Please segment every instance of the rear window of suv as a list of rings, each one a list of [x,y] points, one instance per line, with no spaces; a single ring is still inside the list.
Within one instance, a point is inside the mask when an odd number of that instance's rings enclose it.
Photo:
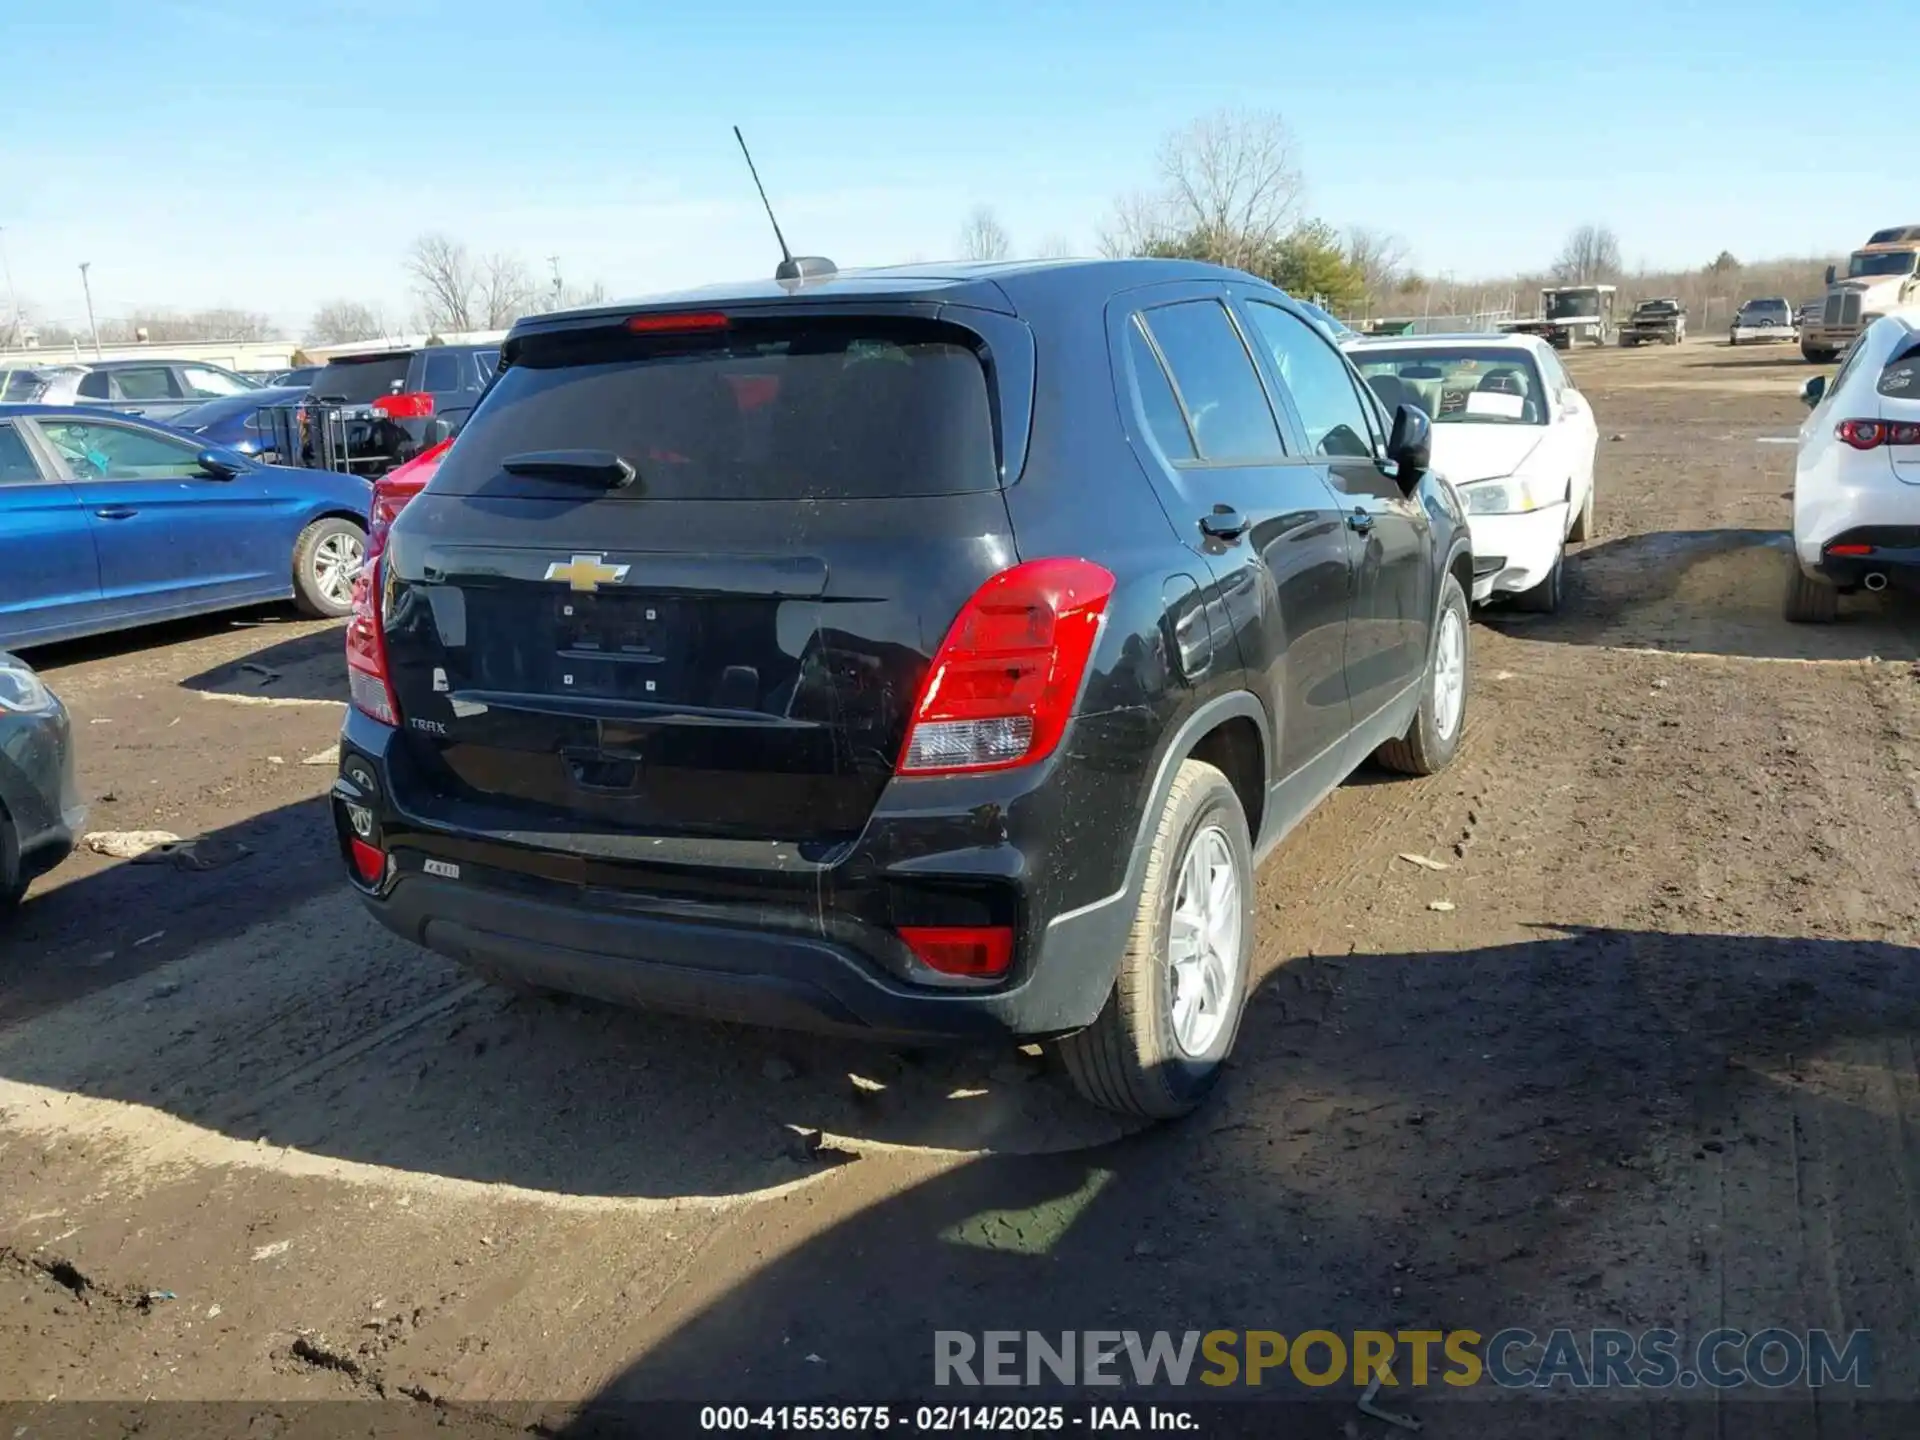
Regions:
[[[355,405],[365,405],[392,393],[395,382],[405,385],[411,356],[404,353],[330,361],[312,382],[311,391],[316,399]]]
[[[966,332],[944,325],[869,317],[845,320],[816,317],[803,322],[744,321],[712,334],[644,337],[602,329],[529,335],[462,432],[431,485],[441,493],[553,493],[550,483],[503,475],[503,462],[515,454],[559,450],[610,450],[638,471],[630,493],[637,499],[826,500],[950,495],[998,488],[998,462],[987,372]]]
[[[1879,394],[1889,398],[1920,402],[1920,344],[1901,353],[1897,352],[1893,360],[1884,368],[1876,387]],[[1837,381],[1829,389],[1830,394],[1837,386]]]

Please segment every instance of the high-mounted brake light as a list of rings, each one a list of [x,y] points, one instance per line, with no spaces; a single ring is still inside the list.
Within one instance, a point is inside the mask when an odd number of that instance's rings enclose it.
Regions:
[[[1920,423],[1892,422],[1876,419],[1845,419],[1836,426],[1836,438],[1855,449],[1865,451],[1884,446],[1903,446],[1920,445]]]
[[[625,328],[632,333],[649,334],[695,332],[724,330],[729,326],[728,316],[719,312],[663,312],[634,315],[625,322]]]
[[[1083,559],[1051,558],[1019,564],[987,580],[963,607],[931,663],[914,708],[898,767],[903,776],[1004,769],[1039,762],[1055,750],[1071,717],[1116,579],[1108,570]]]
[[[430,418],[435,414],[433,394],[424,392],[388,395],[374,400],[369,407],[374,411],[392,420],[421,419]]]

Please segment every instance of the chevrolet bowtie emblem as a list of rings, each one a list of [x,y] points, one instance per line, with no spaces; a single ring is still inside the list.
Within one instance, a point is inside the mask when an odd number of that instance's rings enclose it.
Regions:
[[[619,584],[624,582],[630,568],[627,564],[606,565],[601,554],[588,555],[574,555],[569,563],[551,562],[545,573],[545,580],[567,582],[572,590],[579,592],[594,592],[601,584]]]

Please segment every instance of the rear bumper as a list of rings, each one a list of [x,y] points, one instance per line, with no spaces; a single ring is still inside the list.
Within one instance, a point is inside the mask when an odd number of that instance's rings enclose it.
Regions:
[[[1843,590],[1888,588],[1920,594],[1920,526],[1894,527],[1861,527],[1837,534],[1823,544],[1809,564],[1803,556],[1803,568]],[[1832,554],[1835,546],[1862,546],[1868,547],[1868,554]],[[1885,587],[1869,581],[1885,580]]]
[[[1763,327],[1733,326],[1730,331],[1730,339],[1737,343],[1768,341],[1796,341],[1800,338],[1797,331],[1789,327]]]
[[[342,773],[332,801],[343,852],[348,849],[347,799],[371,809],[389,862],[377,885],[355,884],[372,914],[395,933],[449,958],[538,986],[629,1005],[754,1024],[893,1040],[971,1040],[1045,1037],[1080,1029],[1096,1018],[1112,987],[1134,910],[1118,857],[1111,876],[1087,874],[1095,846],[1062,851],[1056,806],[1103,803],[1078,791],[1081,784],[1130,795],[1123,776],[1094,772],[1047,781],[1047,795],[986,802],[977,776],[945,793],[917,788],[896,804],[882,803],[857,842],[819,865],[795,854],[757,869],[739,858],[745,844],[706,847],[734,852],[726,864],[700,860],[689,844],[672,860],[614,858],[438,826],[395,802],[394,770],[409,764],[392,730],[351,711],[342,735]],[[957,983],[928,973],[892,929],[895,924],[994,923],[1004,917],[1015,924],[1015,963],[1002,981]],[[908,907],[928,904],[993,906],[993,917],[907,915]],[[1071,904],[1091,887],[1098,898]]]
[[[372,914],[394,932],[438,954],[538,986],[636,1007],[770,1027],[894,1040],[980,1040],[1042,1036],[1079,1028],[1096,1016],[1112,979],[1112,960],[1098,953],[1115,942],[1098,914],[1049,928],[1046,959],[1011,989],[981,992],[918,989],[886,974],[851,943],[751,927],[745,916],[692,921],[583,908],[554,895],[526,896],[490,888],[468,870],[456,881],[401,869],[378,895],[363,895]]]

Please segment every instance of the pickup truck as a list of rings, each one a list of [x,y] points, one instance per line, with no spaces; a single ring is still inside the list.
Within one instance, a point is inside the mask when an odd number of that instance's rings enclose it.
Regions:
[[[1639,302],[1619,331],[1618,342],[1622,347],[1637,346],[1644,343],[1679,344],[1684,340],[1686,332],[1686,314],[1678,301],[1670,297]]]

